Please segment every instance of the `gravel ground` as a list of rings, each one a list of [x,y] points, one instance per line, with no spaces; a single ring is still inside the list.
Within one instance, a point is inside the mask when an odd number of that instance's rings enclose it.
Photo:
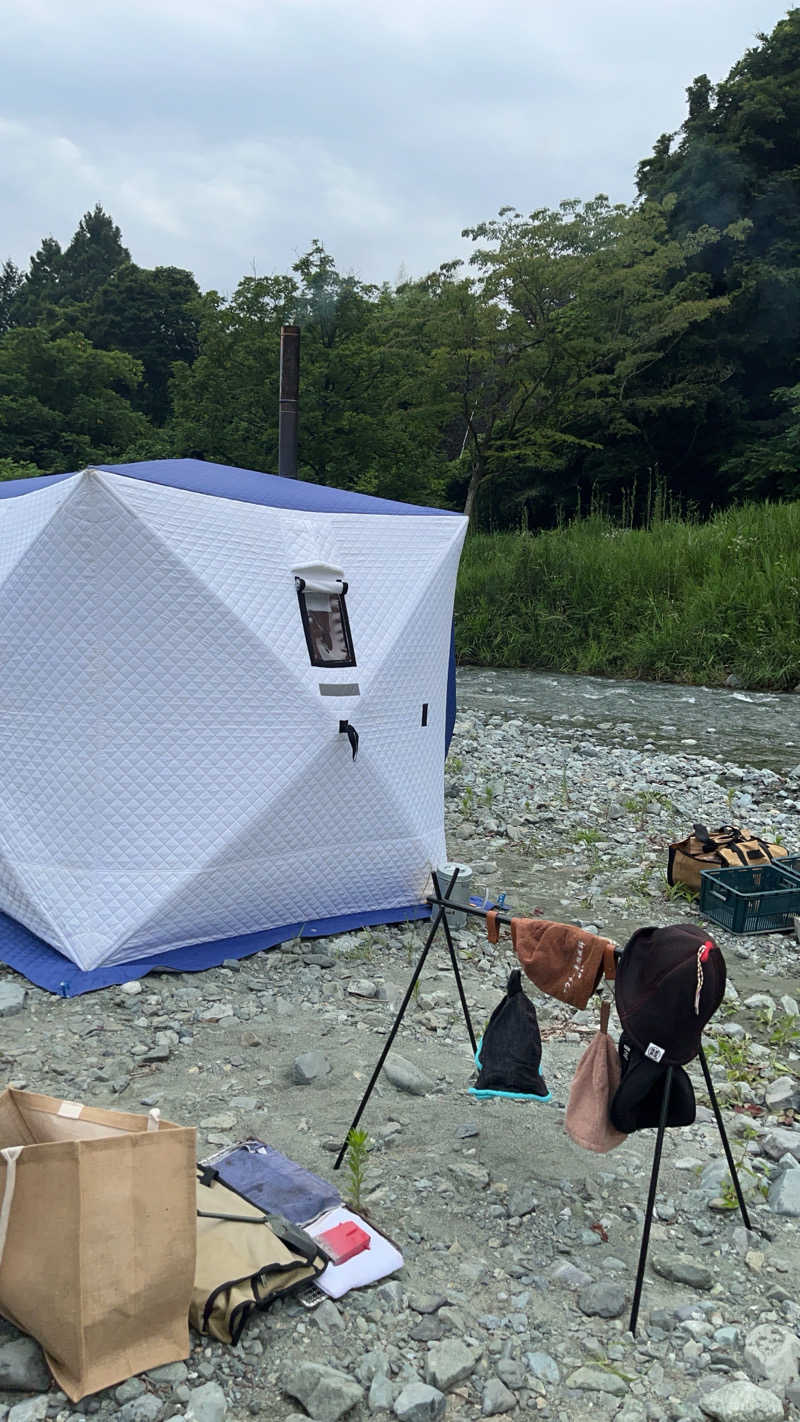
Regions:
[[[544,1037],[543,1071],[554,1098],[548,1105],[477,1101],[466,1093],[473,1076],[469,1044],[443,942],[434,947],[388,1063],[375,1091],[363,1121],[371,1141],[363,1200],[372,1217],[404,1250],[405,1268],[391,1280],[308,1313],[289,1301],[250,1322],[237,1349],[194,1339],[190,1359],[72,1406],[53,1388],[45,1392],[39,1353],[5,1324],[0,1348],[0,1394],[13,1422],[88,1416],[146,1422],[193,1416],[200,1422],[309,1415],[324,1422],[396,1416],[414,1422],[499,1415],[553,1419],[719,1419],[731,1422],[800,1416],[800,1242],[800,1019],[795,993],[799,946],[793,937],[737,938],[718,930],[729,971],[729,994],[707,1033],[707,1049],[755,1228],[749,1235],[734,1208],[720,1143],[696,1064],[691,1069],[699,1104],[696,1125],[667,1135],[638,1336],[626,1332],[654,1134],[638,1133],[605,1157],[583,1152],[566,1137],[562,1123],[572,1072],[596,1025],[596,1008],[575,1014],[530,987]],[[63,1002],[1,970],[2,1053],[8,1081],[61,1096],[137,1111],[156,1104],[170,1120],[197,1125],[202,1155],[249,1135],[259,1136],[331,1179],[335,1151],[354,1113],[424,940],[422,925],[401,925],[301,943],[197,975],[153,975],[138,983]],[[602,744],[567,719],[548,727],[474,711],[460,716],[448,764],[446,798],[450,855],[472,866],[474,888],[505,892],[517,911],[591,925],[622,943],[637,926],[699,918],[693,905],[665,891],[666,844],[699,820],[750,824],[800,851],[800,767],[788,775],[724,764],[686,749],[671,755],[610,727]],[[470,925],[456,934],[470,1009],[479,1032],[502,994],[513,959],[507,935],[494,948]],[[319,1055],[312,1081],[298,1085],[295,1060],[311,1048]]]

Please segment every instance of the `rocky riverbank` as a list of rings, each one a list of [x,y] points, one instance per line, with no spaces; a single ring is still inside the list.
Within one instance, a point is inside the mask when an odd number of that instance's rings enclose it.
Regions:
[[[435,948],[363,1122],[371,1136],[363,1203],[406,1255],[402,1274],[309,1314],[289,1302],[250,1322],[237,1349],[195,1340],[191,1358],[71,1407],[46,1381],[38,1350],[7,1327],[0,1349],[0,1393],[12,1422],[91,1417],[137,1422],[312,1418],[468,1419],[509,1413],[524,1418],[760,1422],[799,1415],[800,1022],[795,989],[799,946],[791,937],[735,938],[719,930],[729,972],[729,995],[707,1034],[707,1049],[755,1229],[748,1234],[736,1213],[721,1147],[696,1065],[690,1068],[700,1105],[695,1126],[668,1133],[637,1338],[626,1332],[654,1134],[638,1133],[606,1157],[583,1153],[563,1132],[564,1109],[574,1068],[597,1023],[595,1009],[575,1014],[532,990],[544,1038],[543,1071],[553,1098],[548,1106],[476,1101],[465,1091],[473,1077],[470,1050],[445,952]],[[350,1122],[423,942],[421,925],[404,925],[302,943],[198,975],[164,975],[71,1001],[56,1000],[3,969],[0,986],[5,1074],[15,1084],[135,1111],[155,1104],[171,1120],[198,1125],[202,1154],[252,1133],[332,1179],[334,1152]],[[688,747],[673,755],[610,730],[602,744],[569,718],[547,728],[502,716],[461,713],[448,765],[446,791],[449,854],[472,866],[474,889],[504,890],[515,909],[595,926],[621,943],[639,925],[698,918],[694,906],[664,890],[665,845],[693,820],[748,823],[800,851],[800,767],[787,775],[718,762]],[[507,937],[494,948],[470,925],[457,935],[470,1008],[478,1031],[501,996],[513,959]]]

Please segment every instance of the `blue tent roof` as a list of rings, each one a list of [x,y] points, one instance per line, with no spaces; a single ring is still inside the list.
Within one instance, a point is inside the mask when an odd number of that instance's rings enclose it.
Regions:
[[[306,512],[424,515],[448,514],[454,512],[399,502],[260,472],[192,459],[168,459],[92,466],[121,475],[188,491],[273,507],[301,510]],[[33,477],[19,480],[0,481],[0,498],[15,497],[75,476],[71,473]]]

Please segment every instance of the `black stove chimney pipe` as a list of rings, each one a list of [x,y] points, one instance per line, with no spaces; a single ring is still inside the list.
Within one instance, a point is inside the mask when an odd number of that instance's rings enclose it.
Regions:
[[[283,477],[297,478],[299,372],[300,327],[292,325],[285,325],[281,327],[280,350],[279,433],[279,443],[278,474]]]

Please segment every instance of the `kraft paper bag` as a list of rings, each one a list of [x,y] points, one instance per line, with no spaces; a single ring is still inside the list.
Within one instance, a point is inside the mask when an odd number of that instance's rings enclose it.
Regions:
[[[10,1088],[0,1093],[0,1313],[40,1342],[55,1379],[72,1402],[142,1371],[188,1357],[189,1351],[188,1314],[192,1293],[196,1242],[196,1132],[150,1116],[113,1112]]]

